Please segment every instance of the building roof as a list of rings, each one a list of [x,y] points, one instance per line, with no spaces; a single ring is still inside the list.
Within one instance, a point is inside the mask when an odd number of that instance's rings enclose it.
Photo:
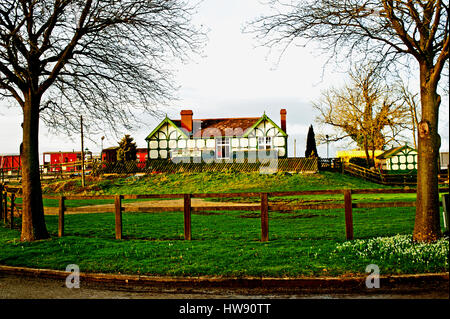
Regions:
[[[213,136],[219,133],[223,137],[227,136],[246,137],[246,136],[252,128],[256,127],[261,121],[266,120],[279,129],[283,135],[287,136],[286,132],[285,132],[265,114],[260,117],[227,118],[197,119],[192,119],[192,138],[200,138],[204,136]],[[150,139],[159,129],[164,123],[168,123],[178,129],[184,135],[187,137],[181,125],[181,120],[172,120],[166,117],[147,137],[146,140]]]
[[[389,158],[395,155],[401,151],[405,149],[416,150],[412,148],[405,144],[405,145],[397,147],[395,147],[389,150],[387,150],[381,154],[377,156],[377,159],[382,159]]]
[[[366,152],[363,150],[359,149],[356,149],[352,150],[342,150],[336,151],[336,157],[344,158],[357,157],[366,157]],[[386,151],[380,150],[375,150],[375,154],[376,156],[380,155]],[[370,150],[369,153],[372,154],[372,150]]]
[[[223,136],[229,136],[231,135],[239,137],[245,134],[245,132],[259,121],[260,117],[251,117],[249,118],[227,118],[209,119],[193,120],[193,137],[198,138],[209,135],[214,135],[217,131]]]

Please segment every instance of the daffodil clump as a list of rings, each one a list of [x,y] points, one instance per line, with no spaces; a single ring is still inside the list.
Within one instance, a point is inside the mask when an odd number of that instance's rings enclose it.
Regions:
[[[355,258],[367,260],[374,264],[383,265],[387,268],[396,268],[401,265],[403,266],[408,265],[411,271],[423,271],[427,272],[434,271],[449,271],[449,237],[443,237],[437,241],[432,243],[422,243],[414,242],[411,235],[396,235],[391,237],[381,237],[348,241],[337,245],[334,254]]]

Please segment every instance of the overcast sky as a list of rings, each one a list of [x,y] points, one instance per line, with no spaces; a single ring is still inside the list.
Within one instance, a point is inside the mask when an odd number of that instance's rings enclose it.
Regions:
[[[328,133],[319,129],[314,122],[316,115],[312,109],[311,102],[318,99],[321,91],[332,86],[341,86],[345,77],[330,66],[323,75],[324,56],[320,56],[312,47],[291,47],[277,64],[277,54],[269,55],[268,49],[257,47],[251,35],[241,33],[243,25],[248,21],[264,12],[268,8],[261,5],[258,0],[204,0],[193,22],[202,24],[210,30],[208,34],[209,41],[205,49],[205,57],[180,67],[177,77],[177,83],[181,88],[178,93],[179,98],[167,112],[170,118],[179,119],[180,109],[192,109],[195,118],[236,117],[251,117],[260,116],[265,112],[276,124],[280,122],[280,109],[285,108],[287,112],[287,132],[289,136],[289,156],[293,155],[293,143],[296,139],[297,156],[304,156],[308,127],[313,123],[316,135]],[[0,154],[17,153],[22,139],[21,127],[21,112],[19,108],[7,108],[0,101]],[[40,142],[40,153],[47,151],[80,150],[80,140],[78,136],[73,137],[73,142],[66,136],[49,135],[45,126],[41,125]],[[442,138],[442,151],[448,151],[449,146],[448,107],[448,98],[444,98],[441,107],[440,133]],[[161,120],[149,118],[145,127],[140,127],[130,133],[137,143],[138,147],[146,147],[145,138]],[[85,140],[85,146],[95,153],[101,152],[101,135],[91,137],[96,142]],[[104,147],[117,145],[117,137],[105,135]],[[329,147],[329,156],[334,157],[336,151],[344,146],[331,143]],[[326,145],[318,145],[319,156],[326,157]]]

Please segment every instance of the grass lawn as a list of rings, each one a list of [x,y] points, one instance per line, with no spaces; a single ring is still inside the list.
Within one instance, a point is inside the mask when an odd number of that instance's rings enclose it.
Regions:
[[[53,238],[31,243],[21,243],[19,224],[12,230],[0,226],[0,264],[65,270],[67,264],[78,264],[82,272],[106,272],[134,274],[192,276],[271,276],[275,277],[326,276],[364,274],[367,264],[378,264],[381,274],[397,274],[448,271],[448,237],[434,244],[422,245],[412,243],[410,239],[414,226],[415,208],[354,209],[354,241],[345,242],[345,223],[343,210],[309,210],[290,212],[269,212],[269,242],[260,242],[260,225],[259,212],[228,211],[224,212],[197,212],[192,214],[192,241],[184,241],[183,236],[183,212],[142,213],[123,213],[123,240],[114,240],[114,214],[108,213],[65,215],[65,237],[57,238],[58,216],[46,216],[46,224]],[[353,188],[380,188],[384,187],[340,174],[324,173],[310,175],[217,174],[204,173],[195,175],[186,174],[154,175],[137,180],[133,179],[104,180],[90,186],[89,194],[125,194],[207,192],[275,191]],[[373,201],[414,200],[414,194],[372,194],[354,196],[357,201]],[[49,184],[44,187],[45,194],[82,193],[75,181],[71,184]],[[329,196],[309,196],[300,200],[330,200]],[[341,195],[333,200],[343,200]]]
[[[337,173],[325,172],[314,174],[290,174],[286,173],[268,174],[230,172],[232,173],[219,173],[206,172],[194,174],[185,173],[175,174],[153,174],[137,178],[109,178],[99,179],[88,176],[86,188],[82,189],[80,179],[74,179],[54,182],[50,181],[43,186],[43,194],[64,194],[68,192],[71,194],[84,193],[95,195],[122,194],[172,194],[177,193],[246,192],[313,190],[322,189],[362,188],[390,188],[390,187],[373,183],[349,176]]]

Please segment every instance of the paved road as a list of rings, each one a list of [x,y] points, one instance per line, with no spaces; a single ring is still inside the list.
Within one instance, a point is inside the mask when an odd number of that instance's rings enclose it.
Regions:
[[[170,288],[139,286],[132,287],[80,281],[80,288],[66,288],[64,280],[51,279],[0,274],[0,299],[274,299],[278,298],[287,299],[352,299],[356,298],[373,299],[449,299],[449,288],[448,284],[435,287],[399,287],[391,291],[372,289],[366,292],[357,292],[353,293],[324,291],[312,293],[311,291],[282,291],[255,289],[230,289],[210,288],[206,289]]]

